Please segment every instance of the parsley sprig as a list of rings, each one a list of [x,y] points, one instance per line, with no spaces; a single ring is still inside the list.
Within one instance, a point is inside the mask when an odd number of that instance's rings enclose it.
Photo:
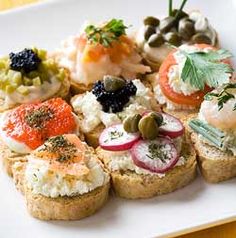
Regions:
[[[227,83],[219,93],[211,92],[205,95],[204,99],[207,100],[213,100],[214,96],[217,99],[218,103],[218,110],[220,111],[223,107],[226,102],[231,99],[235,98],[235,95],[229,92],[228,89],[236,89],[236,83]],[[236,109],[236,104],[235,102],[233,109],[234,112]]]
[[[121,35],[125,35],[126,34],[126,30],[128,27],[124,25],[123,20],[116,19],[112,19],[104,25],[100,27],[97,27],[93,25],[88,25],[85,30],[86,35],[88,39],[89,40],[94,43],[99,43],[106,47],[109,47],[113,41],[117,41]]]
[[[233,71],[232,67],[228,64],[221,62],[223,60],[232,57],[232,54],[226,50],[221,49],[216,51],[204,52],[200,52],[188,53],[181,50],[181,53],[185,54],[186,60],[182,72],[181,77],[184,82],[188,82],[192,86],[200,90],[203,90],[206,84],[211,87],[215,88],[227,82],[229,78],[229,76]]]

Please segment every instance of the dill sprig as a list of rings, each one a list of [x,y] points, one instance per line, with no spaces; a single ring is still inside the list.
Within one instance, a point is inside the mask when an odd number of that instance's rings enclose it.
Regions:
[[[124,25],[123,20],[116,19],[112,19],[104,25],[100,27],[99,27],[92,25],[88,25],[85,30],[86,35],[89,41],[90,41],[93,43],[98,43],[106,47],[109,47],[113,41],[117,41],[121,35],[125,35],[126,33],[126,31],[125,31],[128,27]]]
[[[224,104],[228,102],[228,100],[236,98],[235,97],[235,95],[229,92],[228,89],[236,89],[236,83],[227,83],[219,93],[211,92],[205,95],[204,99],[207,100],[213,100],[213,98],[216,98],[218,102],[218,109],[219,111],[223,108]],[[236,110],[236,104],[235,102],[233,109],[233,111]]]

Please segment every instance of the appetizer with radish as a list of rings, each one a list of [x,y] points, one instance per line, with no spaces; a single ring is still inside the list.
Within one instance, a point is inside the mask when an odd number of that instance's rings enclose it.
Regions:
[[[154,93],[157,100],[168,111],[175,113],[180,112],[187,115],[191,112],[195,112],[200,106],[205,94],[213,89],[231,81],[232,69],[229,63],[229,59],[232,55],[226,50],[213,48],[212,46],[205,44],[197,44],[191,46],[187,45],[183,45],[175,49],[169,54],[160,67],[159,74],[151,78]]]
[[[141,114],[149,110],[159,110],[159,106],[158,106],[151,90],[147,87],[138,79],[132,80],[126,80],[115,76],[105,75],[102,81],[97,81],[94,85],[92,91],[87,91],[86,93],[77,95],[72,98],[71,103],[80,120],[81,129],[84,134],[88,144],[94,147],[98,147],[98,138],[103,129],[112,125],[120,123],[128,116],[136,113]]]
[[[74,134],[66,134],[49,138],[44,144],[33,151],[27,157],[27,162],[19,162],[14,166],[13,173],[17,186],[23,193],[26,199],[28,211],[34,217],[43,220],[78,220],[91,215],[101,208],[107,200],[109,192],[109,175],[105,170],[102,163],[97,157],[92,149],[83,142]]]
[[[122,124],[117,124],[104,129],[99,138],[99,146],[96,151],[99,157],[104,163],[106,167],[110,172],[112,181],[113,188],[118,196],[130,199],[147,198],[171,192],[188,184],[196,177],[196,155],[191,143],[184,135],[184,127],[180,120],[169,114],[150,111],[143,114],[134,114],[126,118]]]
[[[11,53],[7,56],[0,58],[0,112],[4,111],[24,103],[32,103],[49,99],[53,97],[60,97],[64,98],[68,95],[70,84],[69,79],[64,69],[58,66],[58,64],[53,59],[48,56],[46,51],[33,48],[31,49],[25,49],[16,53]]]
[[[158,18],[151,16],[146,17],[143,22],[143,26],[139,30],[136,35],[136,41],[138,46],[141,51],[144,58],[147,64],[151,66],[154,71],[158,70],[161,64],[167,56],[172,50],[171,45],[179,46],[183,44],[200,44],[205,43],[214,46],[218,46],[218,39],[217,34],[215,30],[210,24],[207,18],[203,16],[201,12],[195,10],[190,12],[189,14],[183,11],[183,9],[187,1],[183,0],[181,5],[179,9],[172,9],[172,0],[169,0],[169,15],[166,17],[160,20]]]
[[[201,106],[198,117],[189,121],[189,125],[193,132],[191,136],[198,154],[199,162],[201,171],[206,180],[213,183],[220,182],[236,176],[236,82],[234,81],[224,85],[207,94]]]
[[[121,76],[130,79],[135,79],[138,74],[145,74],[146,72],[150,72],[150,67],[142,65],[142,59],[138,52],[136,45],[133,41],[126,33],[127,26],[124,25],[123,20],[115,19],[96,25],[87,24],[79,35],[69,37],[68,39],[63,42],[61,48],[54,53],[54,56],[61,66],[66,68],[69,70],[72,83],[72,89],[76,92],[84,92],[87,90],[91,90],[93,84],[97,81],[102,79],[104,75],[108,75]]]
[[[77,116],[73,113],[70,105],[60,98],[54,98],[42,103],[23,104],[13,109],[3,113],[1,116],[0,129],[0,154],[7,171],[9,175],[12,175],[12,167],[14,163],[25,159],[25,155],[42,145],[47,139],[53,136],[70,133],[75,133],[83,138],[80,132]]]

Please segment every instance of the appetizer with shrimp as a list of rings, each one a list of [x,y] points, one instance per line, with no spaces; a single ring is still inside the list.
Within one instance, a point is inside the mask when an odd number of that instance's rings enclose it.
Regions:
[[[6,112],[1,115],[0,130],[0,155],[2,160],[9,175],[12,175],[12,167],[15,162],[25,160],[25,155],[30,153],[30,152],[43,144],[45,140],[53,136],[70,133],[74,133],[83,138],[83,137],[79,130],[79,125],[77,116],[73,113],[70,105],[60,98],[54,98],[42,103],[38,103],[24,104]]]
[[[144,58],[147,65],[151,66],[152,70],[157,71],[164,60],[167,56],[172,50],[171,45],[179,46],[183,44],[200,44],[205,43],[214,46],[218,46],[218,39],[217,34],[215,30],[210,24],[207,18],[203,16],[201,12],[195,10],[190,12],[189,14],[183,11],[184,6],[187,1],[183,0],[181,5],[179,9],[172,9],[172,0],[169,0],[169,15],[161,20],[153,16],[149,16],[144,19],[144,24],[139,30],[136,35],[136,41],[139,48]]]
[[[226,180],[236,176],[236,82],[234,81],[224,85],[207,94],[201,106],[198,117],[189,121],[189,125],[193,132],[191,136],[198,154],[200,168],[203,175],[208,182],[214,183]]]
[[[150,72],[150,68],[142,64],[142,58],[138,53],[136,45],[130,37],[126,33],[126,27],[122,20],[112,19],[112,20],[96,25],[89,24],[84,27],[79,35],[69,37],[68,39],[63,42],[61,48],[54,52],[54,56],[60,65],[68,69],[70,73],[70,77],[72,81],[72,89],[76,92],[83,92],[87,90],[91,90],[93,84],[97,81],[102,79],[104,75],[108,75],[121,76],[130,79],[134,79],[139,74],[145,74],[146,72]]]
[[[22,51],[15,53],[11,53],[7,56],[0,58],[0,112],[4,111],[24,103],[33,103],[37,101],[43,101],[55,97],[60,97],[64,98],[68,95],[70,84],[66,71],[57,64],[53,59],[48,56],[46,51],[33,48],[31,49],[25,49]]]
[[[183,45],[175,49],[169,54],[160,67],[159,74],[152,75],[148,78],[152,83],[155,97],[160,104],[164,106],[164,109],[177,115],[182,116],[188,115],[191,112],[196,112],[203,100],[205,94],[213,89],[231,81],[232,71],[233,71],[229,63],[229,59],[232,55],[226,50],[218,49],[206,44],[198,44],[194,45]]]
[[[26,199],[28,211],[34,217],[43,220],[78,220],[91,215],[101,208],[105,203],[108,197],[109,189],[109,176],[102,164],[95,154],[94,151],[83,142],[74,134],[66,134],[49,138],[44,144],[33,151],[27,157],[27,162],[20,162],[16,163],[13,169],[13,173],[17,187],[22,191]]]
[[[168,114],[150,111],[143,114],[134,114],[126,118],[122,124],[117,124],[104,129],[99,138],[99,146],[96,151],[99,157],[104,163],[106,167],[110,172],[112,181],[113,188],[118,196],[130,199],[147,198],[171,192],[188,184],[196,177],[196,155],[194,149],[189,140],[185,137],[183,124],[176,118]]]
[[[77,95],[72,98],[71,103],[80,120],[81,129],[84,134],[88,144],[94,147],[98,147],[98,138],[103,129],[114,124],[120,123],[129,115],[135,113],[143,113],[148,110],[159,110],[159,107],[150,89],[143,84],[139,79],[131,80],[127,80],[114,76],[106,75],[102,80],[96,82],[93,87],[92,91],[87,91],[86,93]]]

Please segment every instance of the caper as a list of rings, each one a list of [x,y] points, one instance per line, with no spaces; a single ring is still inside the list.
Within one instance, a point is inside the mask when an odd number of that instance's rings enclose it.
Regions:
[[[156,33],[156,31],[155,27],[148,25],[149,26],[145,26],[144,37],[146,41],[148,40],[151,35]]]
[[[141,118],[142,118],[140,114],[135,114],[133,115],[128,117],[124,120],[123,125],[125,131],[129,133],[133,133],[138,132],[139,128],[138,130],[138,125]]]
[[[166,41],[173,45],[178,46],[181,44],[181,38],[178,33],[172,32],[168,32],[165,36]]]
[[[191,39],[192,42],[195,43],[201,44],[200,43],[212,44],[212,42],[210,38],[204,34],[202,33],[198,33],[194,35],[193,36]]]
[[[148,139],[151,140],[155,139],[158,135],[159,131],[158,130],[158,125],[156,121],[152,116],[146,115],[147,116],[143,116],[141,120],[139,122],[138,127],[141,134],[144,139]]]
[[[109,92],[113,92],[122,88],[125,86],[125,80],[121,78],[113,76],[107,75],[108,76],[104,76],[104,86],[105,90]]]
[[[178,19],[179,20],[185,17],[188,17],[188,14],[186,12],[182,11],[179,13],[177,20]],[[172,15],[174,18],[179,10],[177,9],[175,9],[173,10],[171,15]]]
[[[159,127],[160,126],[161,126],[163,122],[163,117],[161,113],[155,112],[150,112],[148,115],[154,118],[156,121]]]
[[[180,20],[178,30],[179,33],[182,38],[187,41],[192,37],[195,32],[194,25],[194,23],[186,18],[187,19],[183,18],[185,19]]]
[[[147,25],[155,26],[155,27],[159,25],[160,21],[160,20],[152,16],[149,16],[144,19],[144,24]]]
[[[158,33],[157,34],[153,34],[152,37],[151,35],[148,41],[148,45],[151,47],[158,47],[162,45],[165,41],[162,35],[163,34]]]
[[[170,16],[168,17],[167,17],[160,21],[160,25],[159,27],[161,32],[164,33],[168,32],[168,31],[176,25],[176,21],[174,17]]]

